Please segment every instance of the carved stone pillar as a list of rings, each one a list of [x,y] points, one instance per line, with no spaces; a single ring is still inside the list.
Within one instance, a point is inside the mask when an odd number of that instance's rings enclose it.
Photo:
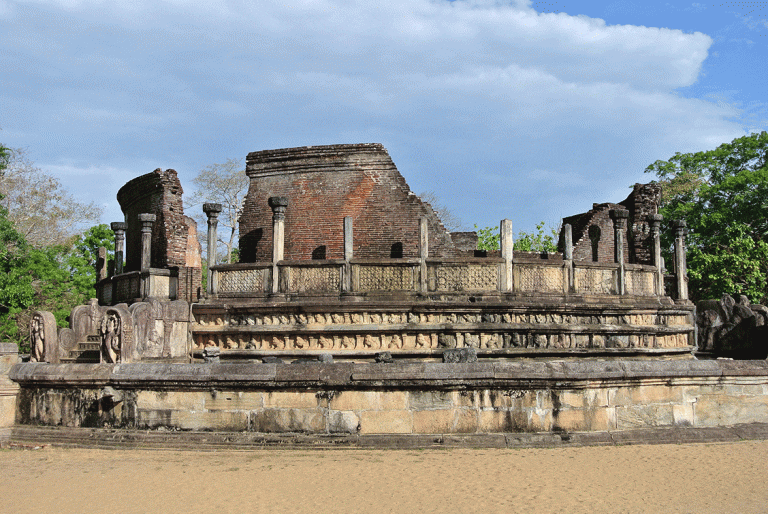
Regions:
[[[503,219],[500,223],[500,236],[501,256],[504,261],[504,269],[500,286],[501,291],[505,291],[509,292],[513,291],[513,251],[514,247],[513,226],[512,221],[508,219]]]
[[[420,292],[425,293],[427,292],[427,269],[426,260],[428,257],[429,244],[428,223],[426,218],[419,218],[419,259],[420,263],[419,284],[419,288]]]
[[[619,264],[618,290],[618,294],[625,295],[625,280],[624,257],[624,249],[625,235],[629,211],[624,209],[612,209],[608,212],[614,224],[614,261]]]
[[[345,263],[344,268],[343,292],[347,292],[351,291],[352,280],[351,277],[351,264],[350,262],[353,257],[353,222],[352,217],[347,216],[344,219],[343,231],[344,229],[344,259]]]
[[[156,214],[142,213],[138,216],[142,225],[141,230],[141,271],[149,270],[151,266],[151,242],[153,225],[156,220]]]
[[[273,226],[272,285],[272,293],[279,293],[279,272],[277,263],[284,259],[285,225],[285,212],[288,205],[288,198],[282,197],[269,197],[268,203],[273,213]]]
[[[566,270],[566,279],[567,283],[565,289],[566,293],[572,291],[574,286],[573,257],[572,228],[570,224],[564,224],[563,228],[564,234],[564,253],[563,253]]]
[[[657,269],[657,294],[660,296],[664,296],[664,286],[663,265],[661,255],[660,227],[663,216],[659,214],[649,214],[648,219],[650,228],[653,247],[653,259],[652,263]]]
[[[688,300],[687,275],[687,267],[685,245],[685,237],[688,231],[685,220],[677,220],[673,222],[673,227],[675,231],[675,241],[674,245],[675,253],[675,270],[677,290],[677,295],[679,300]]]
[[[222,205],[217,203],[203,203],[203,211],[207,217],[207,280],[206,291],[209,295],[213,290],[213,274],[211,267],[216,265],[217,230],[218,216],[222,209]]]
[[[115,235],[115,276],[123,273],[124,260],[125,256],[125,233],[127,229],[127,223],[123,222],[112,222],[110,226]]]

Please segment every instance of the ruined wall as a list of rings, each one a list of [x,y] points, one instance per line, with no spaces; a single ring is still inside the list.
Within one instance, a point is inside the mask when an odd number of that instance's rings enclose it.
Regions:
[[[648,216],[657,213],[661,197],[661,186],[651,183],[649,184],[635,184],[632,193],[620,204],[629,209],[630,215],[628,222],[628,232],[627,236],[631,262],[651,265],[653,257],[652,239],[650,232],[650,226],[647,220]]]
[[[572,228],[573,246],[573,260],[614,263],[614,234],[613,221],[608,213],[613,209],[625,209],[630,212],[624,236],[625,243],[624,262],[651,265],[653,257],[652,240],[650,233],[650,226],[647,220],[649,215],[657,213],[662,189],[656,184],[635,184],[632,193],[624,200],[618,204],[611,203],[593,204],[593,208],[587,212],[564,218],[562,224],[570,224]],[[563,251],[564,237],[561,229],[559,250]]]
[[[613,221],[610,217],[609,213],[611,209],[623,209],[623,205],[609,203],[593,204],[593,208],[586,213],[563,218],[563,223],[572,225],[573,251],[573,260],[578,261],[589,261],[603,263],[615,263],[614,249],[615,247]],[[625,243],[624,254],[625,262],[629,262],[629,245]],[[563,252],[564,242],[563,235],[561,229],[559,250]]]
[[[399,256],[399,244],[402,249],[402,257],[418,256],[418,217],[428,218],[431,256],[444,257],[458,255],[450,236],[431,207],[413,194],[381,143],[308,147],[252,152],[247,157],[246,172],[251,180],[240,222],[240,253],[242,262],[270,261],[272,249],[272,214],[267,198],[274,196],[287,197],[285,260],[307,260],[312,258],[343,259],[343,220],[347,215],[353,217],[354,237],[354,256],[361,258],[386,258]]]
[[[170,169],[166,170],[156,169],[154,172],[140,176],[128,182],[118,191],[117,198],[123,212],[128,227],[126,231],[126,272],[139,270],[141,257],[141,223],[137,216],[142,213],[151,213],[156,215],[156,221],[153,225],[151,267],[156,268],[179,267],[179,285],[178,298],[190,301],[197,300],[201,281],[200,246],[196,238],[197,226],[193,219],[184,215],[182,198],[183,190],[175,170]]]

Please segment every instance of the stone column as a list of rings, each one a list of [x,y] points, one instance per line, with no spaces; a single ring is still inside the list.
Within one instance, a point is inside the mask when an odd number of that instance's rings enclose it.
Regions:
[[[504,260],[500,286],[501,291],[509,292],[513,291],[513,251],[514,247],[513,226],[512,221],[508,219],[503,219],[500,223],[500,236],[501,256]]]
[[[115,275],[119,275],[123,273],[125,246],[125,232],[127,229],[127,223],[123,222],[112,222],[110,226],[115,236]]]
[[[147,271],[151,266],[151,242],[153,225],[156,220],[156,214],[142,213],[138,215],[138,217],[142,225],[141,230],[141,271]]]
[[[351,269],[351,260],[353,257],[353,222],[352,217],[348,216],[344,218],[343,224],[344,258],[345,263],[344,265],[344,269],[343,292],[350,292],[352,284]]]
[[[611,209],[609,213],[614,225],[614,256],[615,262],[619,264],[618,290],[618,294],[625,295],[625,280],[624,257],[624,236],[626,228],[629,211],[624,209]]]
[[[565,292],[568,293],[572,291],[574,287],[573,256],[572,228],[570,224],[564,224],[563,228],[564,236],[564,251],[563,255],[565,266],[566,279]]]
[[[677,291],[677,299],[684,300],[688,300],[687,277],[687,269],[685,245],[685,237],[688,231],[685,220],[677,220],[673,222],[673,227],[675,231],[675,241],[674,245],[675,253],[675,268]]]
[[[426,260],[428,257],[428,245],[429,247],[428,239],[429,235],[428,232],[428,223],[427,218],[419,218],[419,259],[420,263],[419,282],[419,289],[421,293],[427,293],[427,267]]]
[[[206,290],[207,294],[211,294],[214,290],[213,283],[213,272],[211,268],[216,265],[217,231],[218,218],[219,214],[222,210],[222,205],[217,203],[204,203],[202,208],[207,217],[207,252],[206,256],[207,262],[207,281]]]
[[[277,263],[283,260],[284,256],[285,228],[285,213],[288,203],[288,198],[282,197],[269,197],[268,203],[273,212],[273,244],[272,267],[272,293],[279,293],[279,272]]]
[[[661,254],[660,227],[663,216],[659,214],[650,214],[648,217],[648,221],[650,228],[653,247],[653,259],[652,263],[657,269],[656,287],[658,296],[664,296],[664,281],[663,266]]]

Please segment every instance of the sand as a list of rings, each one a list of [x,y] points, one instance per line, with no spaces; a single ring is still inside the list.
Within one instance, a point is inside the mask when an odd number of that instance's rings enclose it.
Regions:
[[[768,513],[768,441],[748,441],[737,443],[536,449],[430,450],[272,450],[201,452],[181,451],[59,449],[47,447],[36,450],[0,450],[0,513],[124,513],[169,512],[194,513],[290,512],[325,513],[433,512],[620,513]]]

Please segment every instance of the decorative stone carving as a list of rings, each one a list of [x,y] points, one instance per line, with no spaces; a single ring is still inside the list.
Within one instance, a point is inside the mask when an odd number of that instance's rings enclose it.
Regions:
[[[288,292],[295,293],[322,292],[339,292],[341,280],[341,268],[332,267],[291,267],[289,271],[289,277]]]
[[[518,266],[520,279],[519,284],[519,290],[523,292],[563,293],[563,272],[562,268],[554,267],[544,267]]]
[[[218,280],[218,293],[257,293],[263,291],[264,275],[266,269],[253,269],[249,270],[226,270],[217,272]]]
[[[41,362],[58,363],[59,359],[57,325],[53,314],[46,311],[35,311],[32,316],[30,323],[30,343],[31,347],[30,362]]]
[[[749,299],[742,295],[737,303],[730,295],[725,295],[719,300],[708,300],[697,302],[698,343],[699,351],[737,358],[765,359],[768,354],[768,308],[761,305],[750,305]],[[670,323],[675,322],[670,319]]]
[[[131,362],[137,360],[136,349],[134,342],[132,317],[126,308],[120,306],[116,306],[111,308],[106,309],[101,319],[99,333],[101,340],[101,361],[107,363]]]
[[[413,268],[405,266],[358,266],[359,282],[358,287],[360,291],[383,291],[414,290]]]
[[[653,271],[631,270],[626,272],[626,286],[627,294],[638,296],[655,296],[655,285],[656,277]]]
[[[495,291],[498,287],[498,279],[499,273],[497,265],[470,265],[463,266],[440,266],[433,269],[434,277],[434,281],[430,288],[431,290],[444,291]]]
[[[576,268],[574,271],[575,289],[577,293],[586,294],[611,294],[614,289],[613,282],[614,272],[610,269],[588,268]]]

